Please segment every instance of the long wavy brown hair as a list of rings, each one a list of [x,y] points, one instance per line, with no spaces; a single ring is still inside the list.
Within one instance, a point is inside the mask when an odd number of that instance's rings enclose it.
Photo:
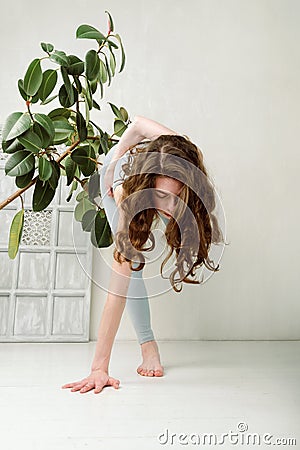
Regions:
[[[122,169],[125,175],[123,183],[123,195],[119,206],[122,219],[115,237],[114,259],[120,263],[126,261],[130,263],[131,270],[136,271],[142,270],[145,264],[145,258],[141,252],[152,250],[156,243],[151,229],[154,219],[159,220],[159,215],[152,202],[148,204],[145,196],[145,192],[152,193],[155,188],[155,181],[158,176],[170,177],[176,180],[180,180],[184,185],[179,195],[180,200],[176,206],[173,216],[166,225],[165,235],[169,251],[161,265],[160,272],[164,279],[163,268],[174,252],[176,256],[176,267],[169,276],[172,287],[176,292],[182,291],[182,282],[200,284],[204,281],[195,280],[196,269],[204,265],[210,270],[215,272],[219,270],[219,263],[216,268],[208,255],[212,243],[217,244],[224,242],[223,236],[216,217],[213,213],[216,203],[214,188],[203,162],[203,155],[201,151],[189,138],[178,135],[162,135],[143,147],[135,146],[129,150],[128,162],[122,165]],[[138,266],[133,268],[133,263],[138,261]],[[146,246],[148,240],[150,245]]]

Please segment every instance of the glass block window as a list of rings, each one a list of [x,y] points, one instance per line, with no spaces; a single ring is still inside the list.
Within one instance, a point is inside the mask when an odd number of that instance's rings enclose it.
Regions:
[[[7,294],[6,296],[2,295],[0,297],[0,336],[2,335],[6,335],[7,331],[8,312],[9,310],[9,297]]]
[[[18,295],[16,298],[15,317],[14,324],[14,335],[23,335],[32,336],[36,335],[41,336],[45,335],[47,327],[47,297],[45,296],[35,297],[37,296],[22,296]]]
[[[82,334],[82,322],[84,299],[83,297],[55,297],[54,302],[53,325],[52,332],[54,335],[59,334]]]
[[[17,284],[17,288],[29,289],[33,290],[40,289],[47,289],[50,284],[50,252],[46,253],[40,252],[36,253],[32,252],[20,252],[19,261],[19,267]]]
[[[25,208],[24,217],[24,230],[22,236],[22,244],[27,245],[35,245],[39,246],[50,245],[51,220],[52,216],[52,210],[47,210],[36,212]]]
[[[15,214],[22,207],[19,197],[0,211],[0,342],[85,342],[89,340],[89,328],[91,281],[92,246],[89,234],[82,231],[81,224],[75,221],[73,212],[76,205],[75,194],[70,202],[66,202],[69,190],[65,177],[61,177],[54,199],[46,210],[39,212],[31,211],[32,196],[34,188],[30,188],[23,196],[25,213],[23,233],[18,254],[14,260],[9,259],[7,250],[10,225]],[[0,150],[0,200],[2,201],[18,189],[15,185],[14,178],[5,175],[4,166],[8,156]],[[59,153],[65,148],[58,148]]]

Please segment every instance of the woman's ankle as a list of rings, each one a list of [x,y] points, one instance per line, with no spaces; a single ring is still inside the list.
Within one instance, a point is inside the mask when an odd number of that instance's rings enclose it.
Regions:
[[[142,348],[143,346],[146,347],[149,345],[153,345],[153,343],[156,343],[155,339],[151,339],[151,340],[144,342],[141,344],[140,344]]]

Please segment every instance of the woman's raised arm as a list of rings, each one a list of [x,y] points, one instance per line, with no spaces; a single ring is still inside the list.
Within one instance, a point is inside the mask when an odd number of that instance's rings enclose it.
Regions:
[[[153,140],[163,134],[179,134],[156,121],[140,116],[135,116],[132,122],[125,131],[116,145],[117,147],[113,156],[112,161],[117,160],[131,147],[137,144],[145,139]]]
[[[121,158],[128,149],[145,139],[153,140],[163,134],[180,134],[155,121],[141,116],[135,116],[133,120],[129,125],[114,148],[115,150],[109,166],[106,171],[105,178],[105,186],[109,196],[113,196],[112,190],[113,176],[115,165],[119,158]]]

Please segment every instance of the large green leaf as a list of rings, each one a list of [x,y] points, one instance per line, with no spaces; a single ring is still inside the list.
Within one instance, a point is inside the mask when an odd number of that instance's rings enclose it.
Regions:
[[[116,119],[114,122],[114,134],[115,134],[120,137],[123,134],[127,127],[123,121],[121,120]]]
[[[21,95],[24,100],[26,101],[30,98],[29,97],[24,90],[24,83],[22,79],[19,79],[18,82],[18,88]]]
[[[106,131],[100,139],[100,143],[99,154],[107,154],[109,150],[109,146],[108,139],[109,137]]]
[[[11,224],[9,238],[8,254],[11,259],[14,259],[18,251],[19,246],[22,234],[23,227],[24,221],[24,209],[22,208],[21,210],[16,213]]]
[[[101,109],[98,103],[93,99],[93,107],[98,110],[102,110]]]
[[[90,82],[86,79],[86,88],[83,92],[85,96],[85,100],[87,101],[89,109],[90,110],[92,109],[93,103],[92,94],[90,86]]]
[[[38,113],[34,115],[34,117],[35,121],[43,128],[48,135],[49,137],[50,143],[52,142],[55,134],[55,131],[52,120],[50,119],[48,115],[39,113]]]
[[[45,129],[49,136],[54,137],[55,132],[54,127],[52,121],[47,114],[36,113],[34,117],[35,121],[43,128]]]
[[[6,175],[13,176],[18,176],[23,175],[27,173],[33,169],[35,165],[35,159],[33,154],[29,151],[24,150],[20,150],[12,154],[10,158],[7,161],[5,165],[5,171]]]
[[[78,76],[82,74],[84,71],[84,62],[75,55],[68,55],[69,65],[67,69],[69,74],[74,76]]]
[[[117,118],[123,121],[123,116],[119,108],[118,109],[116,105],[115,105],[110,102],[108,102],[113,112]]]
[[[88,193],[87,191],[83,189],[84,190],[82,190],[78,193],[76,197],[76,201],[78,201],[78,202],[82,200],[84,198],[88,198]]]
[[[99,60],[100,65],[99,69],[98,74],[99,72],[99,78],[102,83],[106,83],[108,77],[107,74],[107,70],[106,66],[102,60],[100,58]]]
[[[61,173],[59,164],[55,161],[51,160],[50,162],[52,166],[52,174],[48,181],[48,182],[53,190],[55,190],[58,184]]]
[[[90,209],[83,214],[81,222],[82,227],[83,231],[90,232],[92,229],[94,225],[94,221],[98,211]]]
[[[125,54],[121,39],[121,37],[117,34],[115,34],[115,36],[118,40],[120,44],[121,48],[121,53],[122,57],[121,62],[121,66],[119,72],[120,73],[124,69],[125,63]]]
[[[40,59],[36,58],[30,64],[26,72],[24,79],[24,83],[23,87],[26,94],[30,96],[34,96],[38,91],[43,79],[40,61]]]
[[[74,130],[72,126],[68,121],[66,118],[63,117],[58,120],[53,120],[53,123],[55,130],[54,144],[60,144],[66,142],[71,133],[75,131]]]
[[[57,72],[56,70],[52,70],[48,69],[50,70],[46,70],[43,74],[42,82],[40,87],[38,93],[39,98],[44,102],[49,96],[53,90],[57,82]]]
[[[88,143],[93,147],[95,154],[99,154],[100,140],[96,140]]]
[[[85,107],[86,123],[87,127],[88,126],[90,119],[90,112],[89,112],[92,107],[88,101],[87,97],[84,97]]]
[[[64,117],[68,119],[70,117],[71,113],[71,111],[65,108],[57,108],[53,110],[48,114],[48,117],[52,120],[58,120]]]
[[[98,79],[99,84],[100,88],[100,97],[102,100],[104,91],[103,88],[103,83]]]
[[[109,22],[109,31],[112,32],[114,31],[114,25],[113,20],[111,14],[107,11],[104,12],[107,14],[108,14]]]
[[[83,175],[88,176],[92,174],[95,171],[96,167],[96,163],[89,158],[97,159],[93,148],[89,145],[83,145],[85,146],[78,147],[71,153],[71,157],[73,161],[77,163],[79,165]]]
[[[80,112],[77,112],[76,119],[76,124],[80,141],[85,141],[87,137],[88,132],[87,131],[86,123],[84,118]]]
[[[65,85],[62,85],[59,91],[59,100],[61,104],[64,108],[68,108],[70,107],[77,101],[78,97],[78,93],[75,87],[72,84],[72,89],[73,93],[71,97],[72,98],[70,98],[66,88]]]
[[[96,51],[94,50],[90,50],[86,53],[85,60],[85,73],[87,77],[87,79],[91,81],[97,78],[99,73],[100,62],[99,57]]]
[[[92,244],[96,247],[101,248],[109,247],[113,242],[111,230],[106,216],[104,210],[98,211],[94,221],[94,225],[91,232],[91,240]]]
[[[84,197],[83,199],[79,201],[79,202],[76,206],[74,212],[74,216],[76,221],[80,221],[81,222],[83,215],[89,210],[94,210],[95,208],[95,207],[88,199]]]
[[[73,76],[74,81],[76,86],[76,88],[79,94],[82,92],[82,85],[80,81],[78,76]]]
[[[46,43],[42,42],[41,44],[41,48],[47,53],[49,54],[50,53],[54,50],[54,46],[52,44],[48,43]]]
[[[69,155],[64,161],[64,165],[67,178],[67,186],[71,184],[74,178],[75,173],[77,165],[76,164]]]
[[[105,36],[99,31],[95,28],[89,25],[84,24],[79,26],[76,32],[76,38],[81,39],[96,39],[97,41],[101,41],[105,39]]]
[[[58,94],[57,94],[55,95],[54,95],[50,97],[49,97],[45,100],[40,102],[42,103],[39,104],[44,105],[45,105],[51,102],[58,97]]]
[[[97,89],[98,81],[99,80],[95,79],[89,82],[89,83],[92,95],[93,94],[95,93]]]
[[[104,54],[105,60],[106,74],[107,72],[109,83],[108,81],[108,86],[110,86],[112,77],[110,66],[106,55],[105,56]],[[101,79],[101,76],[100,77]]]
[[[120,107],[120,113],[122,117],[122,120],[125,122],[127,122],[128,118],[128,114],[127,110],[123,107]]]
[[[60,65],[61,66],[68,67],[69,63],[69,61],[68,57],[65,52],[56,50],[51,55],[49,59],[54,62]]]
[[[88,159],[88,152],[89,146],[87,145],[79,147],[78,147],[71,153],[71,157],[73,161],[80,165],[85,165]]]
[[[21,95],[24,100],[27,101],[31,98],[30,102],[32,103],[36,103],[39,99],[38,93],[35,94],[32,98],[28,95],[26,93],[24,89],[24,83],[22,79],[19,79],[18,82],[18,88]]]
[[[42,146],[42,142],[38,134],[37,134],[30,130],[26,131],[23,135],[19,136],[18,140],[24,147],[26,149],[36,154],[41,150]]]
[[[109,45],[110,57],[110,65],[112,76],[116,75],[115,74],[116,64],[116,59],[114,54],[110,46]]]
[[[89,199],[91,202],[96,204],[95,200],[97,197],[101,197],[100,188],[100,173],[97,171],[91,175],[88,181],[88,193]]]
[[[51,202],[55,194],[55,189],[52,188],[49,182],[50,181],[44,181],[44,182],[38,179],[35,185],[32,202],[32,207],[33,211],[41,211],[45,209]]]
[[[67,94],[69,98],[69,102],[73,105],[75,101],[75,97],[73,87],[69,78],[69,76],[66,68],[62,66],[61,68],[61,72],[64,84]]]
[[[42,143],[42,148],[46,149],[53,141],[53,140],[42,126],[36,122],[33,123],[32,130],[33,132],[38,135]]]
[[[11,140],[19,136],[29,129],[31,125],[31,121],[30,117],[28,113],[15,112],[10,114],[6,120],[3,127],[2,132],[2,140],[7,141]]]
[[[89,135],[94,136],[95,134],[94,128],[92,123],[89,123],[87,127],[87,130]]]
[[[114,49],[118,49],[119,48],[117,44],[116,44],[112,41],[108,39],[106,41],[110,49],[112,46]]]
[[[15,179],[16,186],[19,188],[23,188],[26,187],[33,178],[35,170],[35,168],[34,167],[31,171],[26,174],[21,176],[17,176]]]
[[[74,180],[71,187],[67,198],[66,199],[67,203],[68,202],[71,200],[74,190],[75,192],[78,187],[78,184],[77,180]]]
[[[39,172],[39,178],[44,181],[46,181],[51,177],[52,173],[52,166],[49,160],[44,157],[40,157],[39,160],[38,168]]]
[[[8,154],[16,152],[16,151],[24,149],[24,147],[18,140],[18,138],[15,138],[15,139],[7,141],[2,141],[2,146],[3,152],[8,153]]]

